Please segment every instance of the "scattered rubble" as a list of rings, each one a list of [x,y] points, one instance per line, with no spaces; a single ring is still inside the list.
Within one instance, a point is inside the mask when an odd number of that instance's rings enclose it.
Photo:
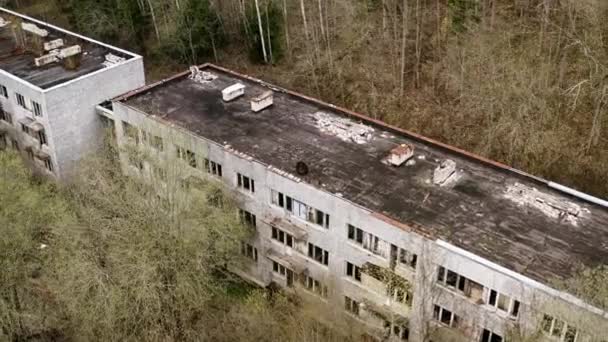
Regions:
[[[207,83],[211,82],[219,77],[209,72],[203,71],[202,71],[197,67],[199,66],[192,66],[191,65],[190,70],[191,75],[188,77],[192,80],[198,83],[204,84]]]
[[[372,139],[373,128],[362,124],[356,123],[346,118],[339,117],[323,112],[316,112],[314,116],[318,128],[323,132],[336,136],[342,140],[348,142],[354,142],[358,144],[364,144],[368,142]]]
[[[519,205],[524,205],[536,208],[537,209],[547,216],[567,222],[576,225],[578,219],[585,210],[578,205],[563,199],[558,198],[550,194],[542,192],[535,188],[524,185],[519,183],[515,183],[507,187],[504,197],[513,201]]]
[[[433,183],[437,185],[445,185],[453,180],[457,178],[456,167],[456,162],[450,159],[446,159],[441,161],[434,171],[433,178]]]

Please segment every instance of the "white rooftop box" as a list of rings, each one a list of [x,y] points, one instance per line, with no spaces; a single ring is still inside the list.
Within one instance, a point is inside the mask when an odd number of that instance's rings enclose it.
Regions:
[[[240,83],[236,83],[222,90],[222,94],[223,100],[227,102],[235,99],[243,95],[245,91],[245,87],[244,85]]]
[[[387,160],[391,165],[395,166],[399,166],[413,156],[414,152],[414,147],[410,145],[406,144],[402,144],[396,147],[391,150],[387,158]]]
[[[261,94],[262,95],[257,96],[251,100],[251,107],[253,112],[258,112],[272,105],[273,103],[273,91],[269,90]]]

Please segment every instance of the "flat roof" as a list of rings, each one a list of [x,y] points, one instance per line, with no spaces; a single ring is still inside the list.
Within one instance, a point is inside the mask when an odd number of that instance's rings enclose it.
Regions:
[[[138,56],[136,55],[110,46],[37,20],[5,9],[0,7],[0,20],[3,24],[0,28],[0,68],[16,77],[42,89],[47,89],[105,68],[106,55],[110,54],[128,60]],[[51,51],[35,52],[31,47],[31,40],[40,39],[47,43],[61,38],[64,44],[58,50],[79,44],[82,50],[79,66],[72,70],[65,67],[61,60],[42,66],[36,66],[34,59]],[[28,31],[20,30],[19,27],[22,23],[33,24],[40,30],[46,30],[48,35],[42,37]],[[16,31],[20,31],[28,38],[30,44],[23,44],[18,42]]]
[[[441,239],[504,267],[544,283],[571,277],[578,264],[592,266],[608,263],[608,208],[550,187],[548,182],[500,164],[398,128],[219,67],[206,64],[200,69],[218,77],[214,80],[200,83],[189,78],[188,72],[126,94],[115,100],[149,115],[246,154],[259,161],[295,175],[305,182],[372,211],[374,216],[432,239]],[[397,168],[383,162],[391,150],[404,144],[414,147],[414,156]],[[250,100],[269,89],[274,90],[274,105],[258,113],[251,112]],[[230,102],[222,101],[221,90],[238,82],[246,86],[245,95]],[[307,164],[308,175],[297,175],[296,165],[300,162]]]

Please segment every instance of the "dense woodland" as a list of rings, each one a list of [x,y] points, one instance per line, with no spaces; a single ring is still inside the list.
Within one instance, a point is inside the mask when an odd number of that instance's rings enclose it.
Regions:
[[[253,75],[480,154],[524,170],[602,197],[608,196],[608,148],[608,117],[606,105],[608,98],[608,2],[602,0],[172,0],[12,0],[8,5],[41,18],[143,54],[146,59],[149,81],[159,79],[192,64],[210,61]]]

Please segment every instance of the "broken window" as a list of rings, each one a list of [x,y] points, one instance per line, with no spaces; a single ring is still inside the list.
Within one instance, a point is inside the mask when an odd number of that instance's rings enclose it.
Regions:
[[[360,304],[358,301],[354,300],[347,296],[345,296],[345,310],[352,314],[358,316],[360,312]]]
[[[351,263],[347,261],[346,264],[346,275],[351,278],[355,279],[356,281],[361,282],[361,271],[360,267]]]
[[[406,250],[402,248],[399,248],[399,263],[401,264],[412,268],[415,269],[417,264],[417,255]]]
[[[324,285],[319,281],[307,275],[303,275],[300,277],[300,281],[304,288],[311,292],[312,292],[324,298],[327,298],[328,292],[327,286]]]
[[[257,248],[247,243],[242,242],[241,245],[241,253],[246,257],[252,260],[257,262],[258,258],[258,253]]]
[[[222,177],[222,168],[221,164],[217,163],[206,158],[204,160],[204,168],[206,172],[219,177]]]
[[[490,289],[488,296],[487,303],[489,305],[497,308],[505,312],[509,313],[510,316],[514,317],[518,316],[520,306],[520,302],[504,294],[498,292],[494,290]]]
[[[124,136],[126,136],[126,137],[134,140],[136,144],[139,144],[139,130],[134,126],[124,121],[122,121]]]
[[[247,211],[242,209],[238,209],[240,222],[253,228],[257,227],[256,226],[256,216],[253,214]]]
[[[275,227],[272,227],[272,233],[271,238],[276,241],[280,242],[280,243],[292,248],[293,248],[293,244],[294,238],[291,234],[287,233],[282,230]]]
[[[45,168],[50,172],[52,172],[54,171],[54,167],[52,162],[50,158],[51,157],[44,159]]]
[[[0,120],[2,120],[10,124],[12,124],[12,115],[9,113],[4,111],[4,109],[0,108]]]
[[[7,89],[4,85],[0,85],[0,96],[5,97],[3,98],[8,98],[8,93]]]
[[[563,342],[576,342],[578,335],[578,330],[574,326],[567,324],[567,323],[552,316],[545,314],[541,323],[541,327],[542,331],[546,334],[554,337]]]
[[[481,294],[483,291],[483,286],[455,272],[445,268],[441,266],[438,266],[437,282],[470,298],[479,299],[481,298]]]
[[[237,173],[237,186],[240,188],[247,190],[252,193],[256,192],[255,191],[255,184],[254,180],[249,177],[245,176],[240,173]]]
[[[452,327],[456,327],[458,324],[459,320],[458,316],[454,314],[450,311],[438,305],[434,306],[433,318],[437,321],[447,326]]]
[[[285,209],[297,217],[301,219],[326,228],[329,228],[329,214],[325,213],[322,211],[311,207],[302,202],[298,201],[275,190],[271,190],[271,203],[279,206]],[[241,186],[242,179],[241,181],[239,177],[237,180],[239,186]]]
[[[308,243],[308,257],[324,265],[328,265],[329,257],[329,255],[327,251],[321,248],[310,243]]]
[[[482,335],[481,342],[502,342],[503,340],[502,336],[499,335],[493,332],[486,329],[483,329]]]
[[[372,234],[366,232],[354,226],[349,224],[348,227],[348,239],[366,249],[377,255],[385,257],[386,253],[387,245],[385,241]]]

